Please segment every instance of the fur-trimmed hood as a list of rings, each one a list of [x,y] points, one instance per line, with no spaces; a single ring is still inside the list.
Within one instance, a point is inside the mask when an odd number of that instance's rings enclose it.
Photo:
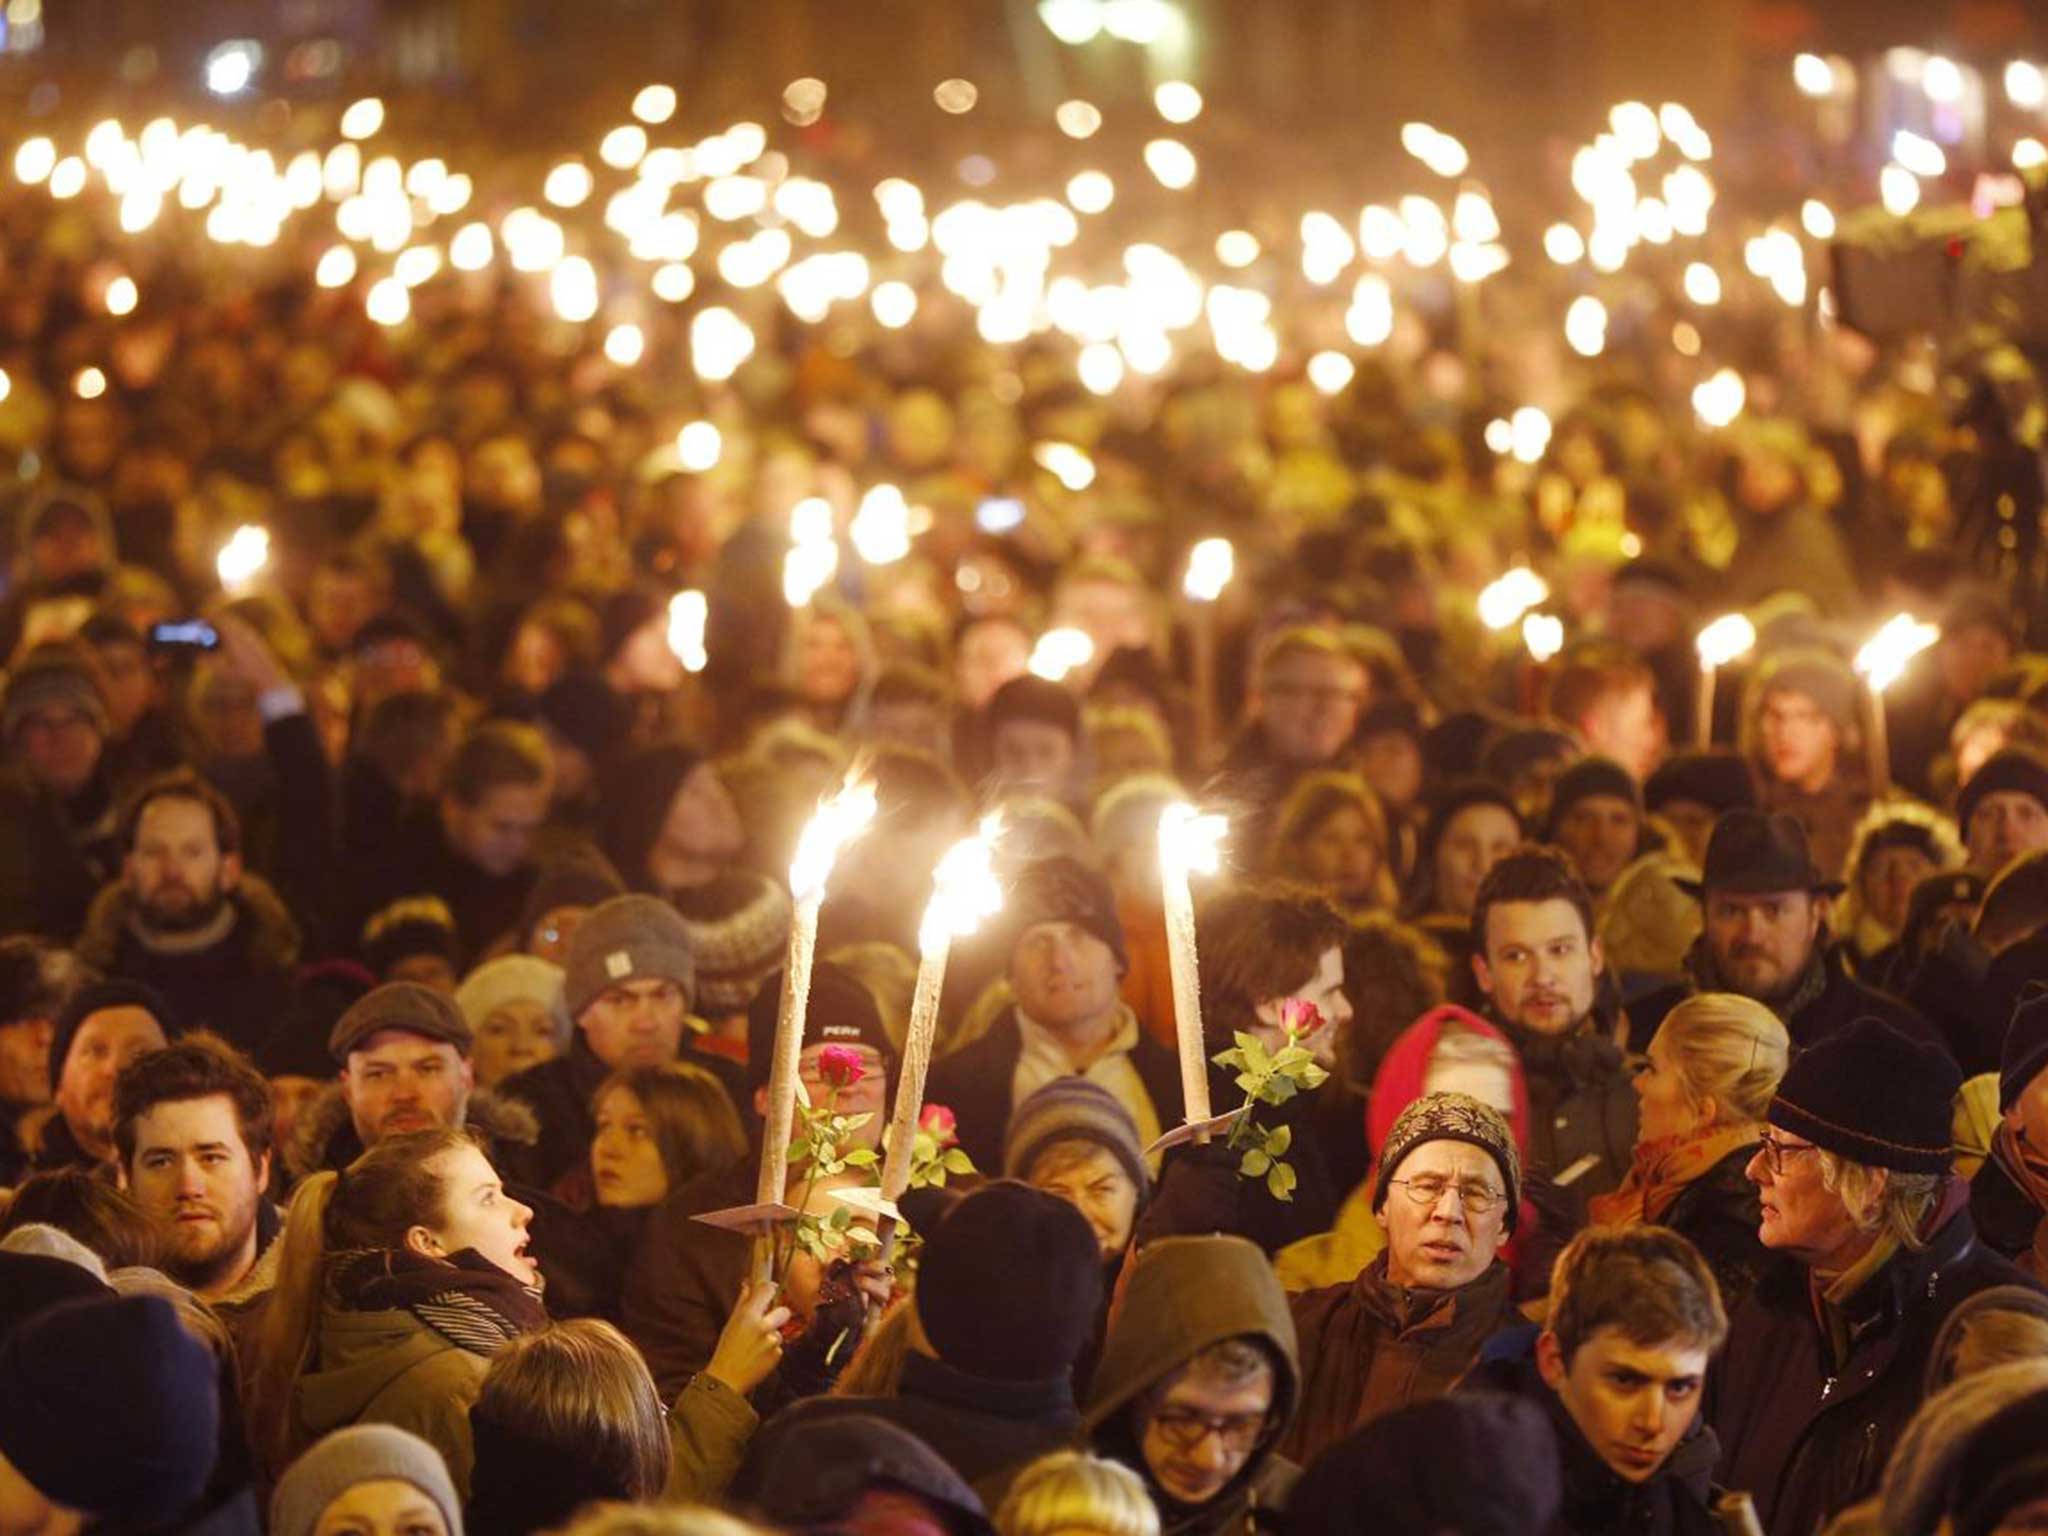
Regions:
[[[265,969],[287,971],[298,965],[303,932],[274,887],[260,876],[245,872],[229,899],[238,914],[234,932],[242,934],[251,960]],[[76,949],[84,962],[103,973],[112,970],[122,941],[127,934],[135,900],[123,881],[117,879],[102,887],[91,903]]]
[[[280,1148],[288,1174],[295,1183],[320,1169],[342,1167],[360,1151],[350,1112],[338,1083],[330,1084],[299,1117],[289,1143]],[[475,1089],[469,1099],[466,1123],[486,1136],[492,1144],[489,1154],[494,1164],[501,1164],[499,1148],[529,1149],[539,1141],[539,1118],[524,1103],[486,1089]]]

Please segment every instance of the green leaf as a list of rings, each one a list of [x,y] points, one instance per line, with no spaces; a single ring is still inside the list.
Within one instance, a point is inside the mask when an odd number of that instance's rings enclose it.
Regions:
[[[948,1150],[940,1160],[942,1168],[948,1172],[960,1175],[969,1175],[976,1171],[972,1160],[963,1149],[953,1148]]]
[[[1283,1162],[1275,1162],[1266,1176],[1267,1187],[1275,1200],[1289,1204],[1298,1180],[1291,1166]]]
[[[800,1160],[806,1158],[811,1154],[812,1148],[809,1137],[805,1137],[792,1142],[786,1150],[786,1157],[793,1160]]]
[[[1299,1046],[1290,1045],[1277,1054],[1274,1059],[1275,1069],[1282,1071],[1295,1071],[1313,1062],[1312,1052]]]
[[[1244,1092],[1250,1097],[1256,1098],[1262,1085],[1261,1080],[1247,1073],[1242,1073],[1235,1078],[1235,1082],[1239,1089]]]
[[[929,1187],[944,1188],[947,1181],[947,1171],[943,1163],[934,1168],[929,1175]]]
[[[852,1220],[852,1209],[842,1205],[835,1209],[831,1214],[826,1223],[829,1228],[835,1231],[842,1231],[850,1225]]]
[[[866,1227],[850,1227],[845,1234],[849,1241],[871,1247],[880,1247],[880,1238],[873,1229]]]
[[[1241,1051],[1261,1049],[1256,1036],[1250,1033],[1241,1031],[1234,1031],[1232,1037],[1237,1047]]]
[[[1263,1097],[1265,1102],[1276,1106],[1285,1105],[1300,1091],[1292,1079],[1284,1077],[1274,1077],[1267,1082]]]
[[[846,1154],[842,1161],[848,1166],[857,1167],[871,1167],[879,1161],[879,1154],[871,1149],[861,1148]]]
[[[1248,1178],[1259,1178],[1267,1175],[1272,1166],[1272,1158],[1266,1153],[1255,1148],[1245,1154],[1239,1166],[1240,1176]]]
[[[850,1134],[863,1128],[875,1118],[871,1112],[841,1118],[845,1132]]]
[[[1265,1138],[1265,1150],[1275,1158],[1284,1156],[1291,1146],[1292,1140],[1292,1127],[1283,1125],[1268,1133]]]
[[[1330,1075],[1326,1068],[1312,1063],[1302,1071],[1302,1079],[1305,1086],[1310,1089],[1317,1088],[1327,1081]]]

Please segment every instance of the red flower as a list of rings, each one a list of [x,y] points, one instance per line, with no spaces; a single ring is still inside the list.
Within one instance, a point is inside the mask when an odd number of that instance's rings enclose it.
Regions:
[[[834,1090],[843,1090],[856,1085],[865,1075],[864,1063],[858,1049],[841,1045],[831,1045],[820,1049],[817,1064],[818,1075],[827,1087]]]
[[[1326,1020],[1315,1003],[1298,997],[1291,997],[1282,1001],[1279,1008],[1279,1016],[1282,1027],[1302,1039],[1309,1038],[1326,1026]]]
[[[933,1137],[936,1143],[943,1148],[955,1145],[958,1141],[956,1115],[944,1105],[928,1104],[922,1111],[919,1123],[921,1128]]]

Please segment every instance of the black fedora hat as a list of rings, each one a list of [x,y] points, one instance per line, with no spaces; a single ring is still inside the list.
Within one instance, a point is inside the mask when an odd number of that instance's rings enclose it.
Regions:
[[[1842,882],[1824,877],[1814,861],[1803,825],[1788,813],[1733,808],[1717,818],[1708,843],[1702,880],[1675,879],[1677,886],[1698,898],[1710,890],[1757,895],[1801,890],[1832,897],[1846,888]]]

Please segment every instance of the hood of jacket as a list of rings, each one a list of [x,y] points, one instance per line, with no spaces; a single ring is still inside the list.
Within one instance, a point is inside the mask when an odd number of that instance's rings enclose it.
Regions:
[[[357,1421],[367,1407],[402,1377],[430,1359],[448,1352],[463,1352],[408,1310],[350,1311],[330,1304],[322,1312],[318,1336],[318,1366],[301,1373],[295,1388],[295,1406],[304,1425],[315,1437]]]
[[[261,877],[247,871],[228,898],[238,917],[232,932],[239,937],[251,959],[267,969],[288,970],[297,965],[303,939],[300,927],[273,886]],[[129,931],[135,901],[125,882],[117,879],[102,887],[90,905],[76,949],[82,960],[104,973],[113,967],[122,939]]]
[[[291,1140],[281,1151],[287,1171],[295,1181],[324,1168],[342,1168],[362,1151],[339,1083],[328,1085],[298,1119]],[[495,1147],[501,1143],[530,1148],[538,1142],[540,1127],[538,1118],[524,1102],[484,1089],[475,1089],[469,1099],[466,1123],[484,1134]]]
[[[1146,1472],[1127,1411],[1203,1350],[1229,1339],[1248,1336],[1263,1341],[1276,1362],[1272,1418],[1267,1435],[1233,1482],[1207,1503],[1224,1503],[1256,1479],[1275,1445],[1293,1421],[1299,1398],[1299,1347],[1291,1308],[1269,1261],[1255,1244],[1236,1237],[1169,1237],[1150,1244],[1137,1256],[1127,1287],[1111,1322],[1083,1418],[1083,1427],[1098,1446]]]

